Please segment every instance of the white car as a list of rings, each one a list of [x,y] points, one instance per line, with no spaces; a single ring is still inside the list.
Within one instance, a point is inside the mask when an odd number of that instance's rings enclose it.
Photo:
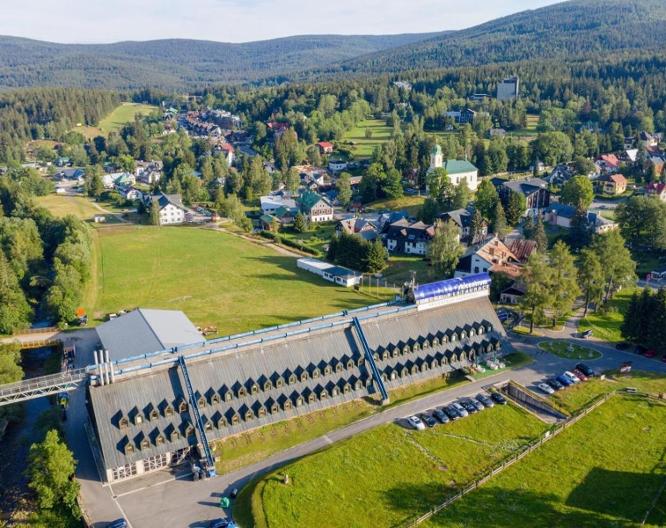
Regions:
[[[456,402],[455,402],[451,404],[454,409],[458,412],[461,417],[467,417],[469,413],[468,412],[462,405]]]
[[[407,420],[410,426],[414,428],[416,430],[425,430],[425,425],[421,419],[419,417],[415,416],[411,416]]]
[[[570,371],[565,371],[564,373],[564,377],[565,376],[571,380],[574,384],[579,383],[581,380],[574,374]]]
[[[554,394],[554,389],[545,383],[539,383],[537,386],[539,390],[548,395]]]

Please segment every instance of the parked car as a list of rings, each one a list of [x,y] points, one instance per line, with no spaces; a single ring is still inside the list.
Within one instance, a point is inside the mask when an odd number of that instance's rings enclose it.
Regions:
[[[589,378],[589,377],[593,377],[596,375],[594,370],[592,369],[587,365],[583,363],[580,363],[576,365],[576,369],[580,370],[583,373]]]
[[[581,381],[573,372],[569,371],[566,371],[562,374],[566,377],[571,380],[572,383],[578,383]]]
[[[492,392],[491,396],[492,400],[497,404],[504,405],[508,404],[506,399],[501,393],[497,392]]]
[[[473,414],[477,412],[478,412],[478,408],[474,405],[470,399],[466,398],[460,400],[460,403],[468,413],[469,414]]]
[[[555,391],[551,386],[544,382],[537,384],[538,389],[542,392],[548,395],[554,394]]]
[[[482,403],[485,407],[489,408],[494,407],[494,403],[491,398],[487,395],[483,393],[481,393],[476,396],[476,400]]]
[[[587,339],[591,337],[593,333],[591,329],[581,332],[580,337],[584,339]]]
[[[127,528],[128,525],[126,520],[123,517],[112,522],[108,525],[108,528]]]
[[[216,519],[211,521],[210,520],[209,528],[237,528],[237,526],[232,520],[228,519]]]
[[[573,370],[573,374],[577,376],[581,381],[588,381],[589,378],[581,371],[577,368]]]
[[[647,353],[647,348],[641,345],[637,345],[635,348],[634,352],[640,355],[643,355],[646,351]]]
[[[565,387],[569,387],[569,386],[573,385],[574,382],[566,376],[564,375],[560,375],[556,377],[556,380]]]
[[[437,422],[436,421],[431,415],[423,413],[420,417],[422,421],[423,422],[430,428],[434,427],[435,426]]]
[[[440,423],[445,424],[449,422],[450,420],[447,414],[441,409],[435,409],[433,413],[433,417],[439,421]]]
[[[425,425],[419,417],[415,416],[410,416],[407,420],[410,426],[412,427],[416,430],[425,430]]]
[[[629,343],[625,342],[620,342],[615,345],[615,348],[618,350],[623,350],[621,351],[628,350],[631,346]]]
[[[450,419],[451,420],[456,420],[462,417],[456,409],[451,405],[448,405],[443,408],[444,411]]]
[[[653,358],[657,355],[655,350],[653,349],[649,349],[643,353],[643,356],[647,358]]]
[[[564,388],[564,385],[554,378],[550,378],[546,380],[547,384],[556,391],[560,390]]]
[[[456,402],[455,402],[451,404],[451,405],[461,417],[467,417],[469,414],[465,407],[463,407],[460,403]]]
[[[481,411],[485,409],[485,407],[482,402],[474,398],[470,398],[469,400],[473,406],[474,405],[476,407],[477,411]]]

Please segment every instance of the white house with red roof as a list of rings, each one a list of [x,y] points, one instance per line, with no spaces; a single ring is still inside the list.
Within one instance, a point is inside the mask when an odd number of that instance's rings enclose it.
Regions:
[[[317,145],[319,148],[321,154],[329,154],[333,153],[334,149],[334,147],[333,143],[325,141],[320,141]]]

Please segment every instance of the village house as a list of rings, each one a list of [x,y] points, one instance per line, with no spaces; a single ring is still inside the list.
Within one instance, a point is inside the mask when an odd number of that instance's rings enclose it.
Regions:
[[[231,167],[233,165],[235,158],[235,150],[232,144],[225,142],[223,142],[216,145],[215,150],[222,152],[225,158],[228,167]]]
[[[267,125],[268,129],[272,130],[273,136],[275,140],[283,134],[290,128],[290,124],[287,122],[270,121]]]
[[[514,278],[518,277],[521,273],[521,264],[519,259],[498,237],[494,237],[489,240],[484,242],[478,246],[470,248],[466,254],[459,261],[458,266],[455,272],[455,277],[463,277],[480,273],[501,273]]]
[[[663,202],[666,202],[666,183],[657,182],[653,182],[645,186],[646,195],[657,198]]]
[[[515,305],[519,304],[527,291],[525,285],[520,281],[513,281],[510,286],[503,290],[500,295],[500,304]]]
[[[516,238],[504,242],[505,244],[521,264],[526,264],[531,255],[538,250],[537,243],[533,240],[522,238]]]
[[[359,236],[365,240],[370,241],[374,240],[379,236],[379,232],[376,223],[369,220],[357,217],[341,220],[336,224],[336,233],[340,234],[342,233]]]
[[[534,216],[542,209],[547,207],[550,203],[550,193],[547,182],[539,178],[529,178],[521,180],[510,180],[508,181],[496,178],[491,181],[498,188],[498,192],[505,200],[510,192],[514,192],[523,195],[526,201],[526,215]]]
[[[597,165],[601,170],[601,172],[607,174],[616,172],[620,170],[621,164],[620,160],[616,155],[611,153],[612,154],[607,154],[601,155],[597,161]]]
[[[488,223],[484,220],[482,220],[482,224],[476,240],[471,240],[471,227],[474,211],[471,207],[466,209],[458,209],[440,214],[438,218],[443,221],[452,222],[458,227],[460,234],[459,238],[460,242],[467,244],[473,244],[485,239],[488,233]]]
[[[384,236],[384,242],[389,252],[393,253],[425,256],[430,242],[435,234],[435,229],[433,225],[428,225],[422,222],[410,223],[407,219],[403,219],[389,225],[386,229]]]
[[[360,284],[362,279],[362,274],[354,271],[348,268],[336,265],[317,259],[306,257],[297,259],[297,267],[319,276],[330,282],[347,287],[352,287]]]
[[[152,161],[148,162],[142,161],[137,161],[134,173],[137,181],[149,185],[153,185],[160,182],[162,176],[161,172],[163,168],[162,161]]]
[[[181,196],[178,194],[169,194],[161,193],[152,197],[152,207],[157,207],[159,210],[159,217],[160,225],[176,225],[185,223],[191,215],[190,211],[183,205]]]
[[[309,222],[314,223],[333,221],[333,207],[327,199],[316,193],[311,191],[306,191],[298,199],[299,210],[306,216]]]
[[[476,112],[468,108],[461,110],[447,111],[444,115],[448,118],[453,119],[454,122],[458,124],[463,124],[472,123],[476,115]]]
[[[621,195],[626,191],[627,187],[627,181],[625,177],[621,174],[611,174],[602,178],[600,181],[601,188],[603,193],[609,195]]]
[[[428,172],[441,168],[445,169],[452,185],[457,186],[461,184],[466,183],[470,190],[476,191],[478,184],[478,169],[468,161],[464,160],[449,160],[444,163],[443,156],[441,147],[437,144],[433,148],[431,152],[431,158],[430,167]]]
[[[566,229],[572,228],[572,222],[576,215],[576,209],[570,205],[555,203],[550,205],[547,209],[543,211],[543,222]],[[597,234],[604,233],[618,228],[618,224],[605,218],[598,214],[593,212],[587,212],[585,217],[588,229]]]
[[[297,209],[296,201],[287,193],[275,193],[270,195],[260,197],[260,203],[262,214],[273,214],[279,209],[283,207],[287,209]]]
[[[333,143],[326,141],[320,141],[317,145],[322,155],[329,154],[333,153],[334,149],[334,147]]]
[[[347,169],[348,169],[349,165],[346,160],[338,159],[330,159],[328,165],[328,169],[333,173],[338,173]]]

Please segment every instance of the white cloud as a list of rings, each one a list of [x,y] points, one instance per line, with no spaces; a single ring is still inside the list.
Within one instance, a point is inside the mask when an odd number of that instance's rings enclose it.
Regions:
[[[122,40],[146,40],[160,38],[192,38],[234,42],[240,42],[300,34],[380,34],[428,32],[463,28],[515,12],[551,4],[557,0],[411,0],[337,0],[333,2],[306,0],[62,0],[2,0],[0,21],[0,34],[12,35],[59,42],[112,42]]]

